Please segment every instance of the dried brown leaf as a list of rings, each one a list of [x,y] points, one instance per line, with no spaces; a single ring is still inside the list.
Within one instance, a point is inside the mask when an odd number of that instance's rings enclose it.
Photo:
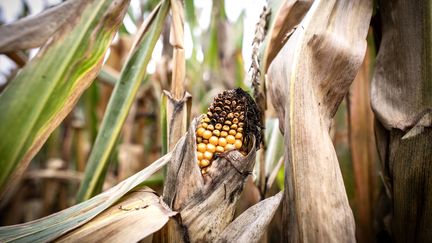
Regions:
[[[283,194],[284,193],[280,192],[274,196],[266,199],[251,207],[243,213],[230,224],[226,228],[221,234],[217,241],[218,242],[247,242],[251,243],[260,241],[266,230],[268,225],[272,219],[282,199]]]
[[[167,223],[169,218],[177,214],[172,211],[163,203],[162,199],[157,196],[154,191],[149,188],[144,188],[139,190],[132,192],[124,197],[118,202],[90,221],[82,226],[61,237],[57,242],[102,242],[136,242],[146,237],[160,229]]]
[[[285,0],[274,13],[274,19],[269,31],[269,40],[265,50],[263,59],[264,69],[266,72],[271,63],[276,56],[287,41],[290,35],[292,34],[296,27],[301,21],[309,9],[313,1],[314,0]]]
[[[74,1],[67,1],[45,11],[38,15],[25,18],[4,26],[0,26],[0,53],[39,47],[43,45],[62,25],[68,22],[74,22],[74,18],[80,17],[80,12],[83,7],[92,1],[80,0]]]

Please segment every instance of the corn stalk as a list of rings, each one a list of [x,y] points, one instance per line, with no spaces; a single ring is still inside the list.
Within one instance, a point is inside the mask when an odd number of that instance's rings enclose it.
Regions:
[[[423,242],[432,240],[432,160],[432,57],[432,2],[427,0],[413,2],[409,1],[379,1],[382,25],[382,31],[377,33],[382,37],[376,61],[376,68],[372,84],[372,107],[378,120],[376,128],[378,150],[382,165],[382,172],[388,198],[391,206],[390,213],[391,220],[388,228],[394,240],[402,242]]]
[[[166,115],[167,121],[167,138],[169,151],[171,151],[181,136],[186,132],[189,118],[190,102],[191,95],[185,91],[185,64],[184,41],[184,14],[183,5],[180,0],[170,0],[171,4],[172,18],[172,22],[170,36],[170,43],[173,47],[173,63],[172,80],[170,92],[164,90],[166,101],[162,101],[167,103],[167,111]]]
[[[366,49],[366,37],[372,10],[372,1],[356,0],[358,1],[314,1],[309,11],[270,65],[268,70],[269,88],[274,106],[277,110],[285,140],[285,197],[283,205],[284,238],[291,242],[355,242],[355,227],[353,215],[348,202],[339,165],[329,132],[331,120],[344,97],[362,62]]]

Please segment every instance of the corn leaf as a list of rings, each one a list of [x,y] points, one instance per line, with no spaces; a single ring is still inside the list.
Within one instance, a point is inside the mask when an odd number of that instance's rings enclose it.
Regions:
[[[309,9],[312,3],[312,0],[272,0],[268,2],[271,9],[271,22],[266,41],[263,59],[263,68],[266,72],[270,64],[281,49],[284,45],[288,39],[290,35],[301,21],[306,13]]]
[[[168,208],[154,191],[149,188],[144,188],[134,191],[128,194],[119,201],[87,223],[80,227],[61,237],[57,242],[137,242],[153,233],[163,227],[168,221],[170,217],[176,214]]]
[[[90,198],[100,192],[108,165],[110,155],[131,107],[141,83],[146,73],[146,69],[147,65],[150,60],[154,47],[159,37],[166,17],[169,9],[169,1],[163,1],[162,5],[159,5],[143,25],[126,64],[121,73],[120,80],[117,82],[109,102],[108,107],[88,161],[83,182],[81,183],[77,198],[79,202]]]
[[[341,1],[322,1],[316,0],[292,35],[270,65],[268,75],[268,82],[273,104],[278,114],[285,141],[285,194],[283,206],[283,235],[290,242],[355,242],[355,225],[353,215],[349,205],[337,157],[329,132],[330,125],[340,103],[343,99],[361,64],[366,50],[366,38],[372,11],[372,1],[357,0]]]
[[[75,1],[67,1],[45,11],[38,15],[21,19],[8,25],[0,26],[0,52],[9,52],[17,50],[33,48],[41,46],[65,23],[73,21],[81,14],[81,8],[88,4],[83,0],[79,0]]]
[[[219,237],[216,242],[247,242],[252,243],[257,242],[261,242],[261,240],[266,231],[267,227],[272,219],[279,205],[282,200],[283,193],[279,191],[279,193],[256,204],[248,209],[239,216],[230,224],[226,227]]]
[[[0,242],[44,242],[51,241],[84,224],[112,205],[124,195],[143,182],[153,174],[169,162],[171,158],[171,152],[156,161],[146,168],[103,193],[96,196],[91,199],[59,212],[41,219],[18,225],[0,227]],[[158,227],[160,222],[156,222]]]
[[[0,191],[5,191],[6,183],[13,184],[46,140],[49,135],[59,124],[70,111],[84,90],[90,85],[100,69],[104,55],[121,21],[128,4],[127,0],[121,1],[105,0],[103,1],[84,1],[80,10],[81,15],[76,15],[74,20],[65,25],[40,52],[36,57],[23,68],[0,96],[0,133],[2,137],[0,143]],[[9,180],[13,174],[13,179]]]

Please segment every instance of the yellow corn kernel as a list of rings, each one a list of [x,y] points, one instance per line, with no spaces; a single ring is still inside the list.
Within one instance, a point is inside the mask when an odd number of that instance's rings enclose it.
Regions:
[[[197,145],[197,150],[200,152],[204,153],[206,150],[206,144],[202,143],[201,143]]]
[[[204,132],[206,129],[201,127],[202,128],[198,128],[196,134],[198,135],[196,136],[202,137]]]
[[[229,120],[228,120],[223,123],[229,126],[232,125],[232,122]]]
[[[200,124],[204,129],[207,128],[208,124],[209,123],[204,122]]]
[[[233,121],[234,124],[237,124],[239,122],[238,118],[234,118]]]
[[[213,131],[214,130],[214,126],[210,124],[207,126],[207,130]]]
[[[234,144],[236,149],[240,149],[242,146],[242,141],[237,139],[237,141],[236,139]]]
[[[205,151],[203,155],[204,159],[210,161],[213,157],[213,153],[208,151]]]
[[[208,171],[209,167],[204,167],[206,168],[202,168],[201,171],[201,172],[203,175],[208,173]]]
[[[210,163],[210,161],[206,159],[204,159],[200,161],[199,166],[201,167],[205,167],[209,165]]]
[[[218,123],[215,125],[215,129],[217,130],[221,130],[222,128],[222,124]]]
[[[197,152],[197,158],[199,161],[203,159],[203,153],[201,152]]]
[[[231,130],[227,133],[229,133],[229,135],[234,135],[232,136],[236,135],[236,131],[235,130]]]
[[[202,137],[197,137],[197,144],[202,143]]]
[[[235,150],[233,149],[235,149],[235,145],[233,144],[228,144],[224,147],[225,151]]]
[[[226,137],[227,143],[232,144],[236,143],[235,142],[235,137],[231,135],[229,135]]]
[[[242,133],[243,132],[243,128],[241,127],[237,129],[237,132]]]
[[[203,136],[201,136],[205,139],[209,139],[212,135],[212,132],[208,130],[206,130],[203,132]]]
[[[243,127],[245,125],[243,124],[245,123],[242,122],[238,123],[239,128],[240,127]]]
[[[212,136],[211,138],[210,136],[209,143],[215,145],[215,147],[218,143],[218,138],[216,136]]]
[[[222,146],[216,146],[216,152],[217,152],[221,153],[224,152],[224,147]]]
[[[210,119],[206,116],[203,121],[207,123],[211,122],[210,121]]]
[[[207,143],[206,150],[207,151],[208,151],[212,153],[214,153],[216,149],[215,145],[214,145],[210,143],[208,145]]]
[[[222,130],[227,131],[231,130],[229,129],[231,128],[227,125],[224,125],[222,129]]]
[[[242,137],[242,132],[241,134],[240,132],[236,134],[235,137],[237,139],[241,139]]]
[[[238,128],[237,124],[232,124],[231,127],[231,129],[236,130]]]
[[[228,133],[225,131],[221,131],[220,136],[220,137],[224,137],[228,136]]]
[[[226,138],[221,137],[220,139],[219,137],[218,145],[222,146],[223,148],[227,143],[227,142]]]
[[[214,135],[218,137],[220,136],[220,131],[218,130],[213,130],[213,135]]]

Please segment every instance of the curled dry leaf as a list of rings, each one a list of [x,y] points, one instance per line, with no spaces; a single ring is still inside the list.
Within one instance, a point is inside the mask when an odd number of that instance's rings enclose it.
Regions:
[[[247,243],[259,242],[264,234],[267,227],[274,215],[282,199],[283,192],[279,192],[279,193],[256,204],[248,209],[237,218],[229,225],[226,228],[222,233],[216,242],[249,242]]]
[[[155,192],[148,187],[132,192],[127,195],[118,202],[84,225],[61,237],[57,242],[94,242],[98,241],[109,242],[136,242],[148,236],[161,228],[166,224],[170,217],[177,214],[169,209],[169,208]]]
[[[285,136],[285,197],[283,206],[284,216],[285,237],[290,242],[355,242],[355,227],[353,215],[349,206],[339,165],[329,132],[331,120],[354,78],[363,59],[366,48],[366,37],[372,10],[372,1],[357,0],[355,1],[315,1],[299,26],[271,64],[268,71],[269,88],[273,103],[278,112],[282,130]]]
[[[68,22],[73,22],[74,18],[79,17],[82,8],[92,1],[80,0],[74,1],[67,1],[43,12],[38,15],[25,18],[11,24],[0,26],[0,52],[2,53],[38,47],[42,46],[62,25]]]
[[[309,9],[313,1],[311,0],[285,0],[277,6],[271,7],[274,12],[272,17],[273,19],[272,24],[269,30],[268,37],[269,35],[269,40],[266,46],[263,59],[264,69],[266,72],[270,64],[285,44],[289,38],[289,37],[294,31],[296,27],[301,21],[304,16]]]

